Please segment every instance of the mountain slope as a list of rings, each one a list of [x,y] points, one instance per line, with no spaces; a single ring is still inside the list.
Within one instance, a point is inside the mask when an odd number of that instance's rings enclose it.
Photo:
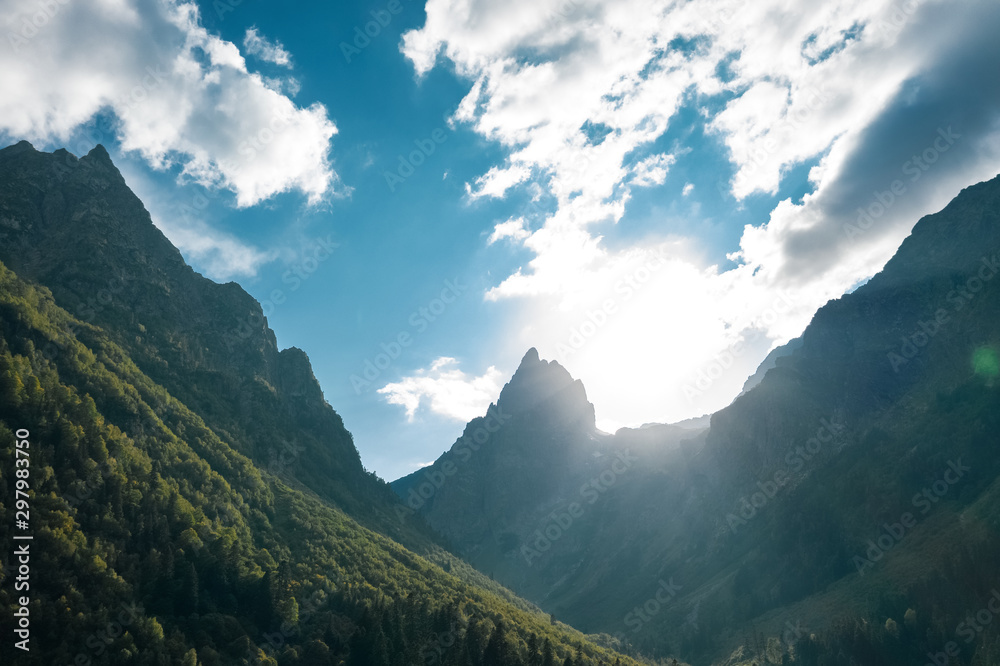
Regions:
[[[802,343],[801,338],[796,338],[771,350],[758,367],[754,374],[749,377],[744,384],[739,395],[743,395],[756,386],[761,382],[768,371],[777,366],[781,358],[787,356],[800,347]]]
[[[80,160],[62,149],[51,154],[36,151],[26,141],[0,150],[0,259],[20,276],[50,288],[57,302],[82,321],[101,327],[149,377],[195,411],[230,446],[293,483],[299,483],[341,507],[368,526],[418,547],[428,547],[432,539],[419,523],[400,523],[392,494],[382,481],[366,471],[340,416],[326,403],[304,352],[295,348],[280,350],[258,303],[235,283],[217,284],[194,272],[152,222],[146,210],[127,185],[100,144]]]
[[[560,617],[587,630],[619,633],[636,647],[659,654],[679,654],[699,664],[722,660],[739,647],[730,664],[784,658],[800,663],[916,663],[946,646],[967,609],[979,608],[992,589],[992,565],[1000,556],[998,498],[1000,455],[995,445],[1000,403],[1000,178],[968,188],[940,213],[922,218],[884,270],[861,288],[821,308],[801,338],[801,346],[781,358],[758,384],[711,418],[711,430],[681,446],[668,433],[647,435],[647,451],[572,522],[564,517],[586,477],[573,468],[549,467],[548,487],[560,488],[541,504],[527,500],[499,522],[527,516],[546,539],[522,531],[513,539],[458,543],[476,566],[496,567],[498,579]],[[994,663],[998,650],[989,631],[982,640],[958,647],[964,663]],[[436,527],[440,516],[453,516],[447,483],[420,509]],[[478,479],[521,486],[518,470],[500,466],[474,472]],[[596,447],[583,420],[566,458],[586,455]],[[545,450],[545,437],[518,443],[523,451]],[[604,441],[606,447],[625,448],[621,433]],[[787,639],[787,625],[810,628]],[[499,433],[483,446],[507,446]],[[892,553],[870,548],[881,538]],[[669,599],[656,600],[656,592],[670,588]],[[473,532],[450,524],[451,533]],[[530,562],[524,547],[540,554]],[[465,496],[469,512],[478,506]]]
[[[119,189],[99,152],[86,159],[99,162],[61,184],[45,179],[47,156],[20,145],[15,153],[0,150],[0,194],[5,254],[15,242],[26,270],[43,277],[53,288],[22,279],[0,261],[0,469],[14,471],[17,459],[29,459],[30,505],[31,563],[30,589],[14,589],[15,475],[0,474],[0,624],[11,626],[22,595],[30,596],[31,652],[23,655],[4,641],[3,663],[292,664],[534,663],[548,652],[561,660],[579,653],[584,664],[613,663],[620,657],[549,618],[425,539],[421,555],[361,524],[346,512],[372,498],[382,503],[360,517],[371,525],[389,515],[400,531],[396,502],[379,481],[361,470],[352,444],[336,439],[339,418],[323,403],[302,353],[277,352],[266,346],[269,330],[245,343],[235,342],[231,357],[245,362],[225,368],[212,308],[257,307],[236,285],[212,285],[173,260],[147,219]],[[301,441],[327,450],[306,448],[306,461],[340,477],[305,477],[315,488],[260,457],[261,436],[250,428],[275,429],[276,424],[248,413],[241,429],[227,430],[241,399],[266,401],[287,411],[275,419]],[[133,285],[114,292],[124,306],[102,300],[103,312],[74,317],[62,304],[74,308],[109,275],[130,275]],[[211,397],[201,383],[231,381],[247,393],[263,386],[262,395]],[[31,254],[31,234],[50,235],[43,253]],[[111,225],[119,225],[120,237],[101,239]],[[68,247],[78,237],[85,254]],[[422,538],[414,528],[406,528],[410,540]],[[156,345],[174,339],[165,352]],[[65,264],[51,263],[50,252]]]
[[[645,512],[626,518],[620,514],[631,500],[636,478],[652,473],[656,483],[669,484],[668,468],[680,466],[702,445],[703,431],[665,425],[654,425],[607,434],[596,429],[593,405],[588,402],[583,385],[556,362],[541,361],[536,350],[530,349],[486,416],[469,423],[460,439],[435,463],[391,484],[410,509],[419,512],[476,567],[561,616],[578,603],[577,594],[586,589],[583,580],[594,556],[603,559],[609,556],[593,546],[607,523],[616,522],[619,528],[640,531],[649,529]]]

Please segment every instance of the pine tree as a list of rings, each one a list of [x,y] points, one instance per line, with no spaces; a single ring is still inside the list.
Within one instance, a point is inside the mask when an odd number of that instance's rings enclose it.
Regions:
[[[555,659],[552,646],[550,641],[546,637],[543,653],[542,666],[555,666]]]
[[[527,662],[529,666],[541,666],[542,662],[542,656],[539,650],[538,637],[532,632],[527,639]]]
[[[506,666],[510,663],[512,655],[511,650],[506,637],[506,628],[502,619],[496,626],[486,646],[483,656],[483,666]]]

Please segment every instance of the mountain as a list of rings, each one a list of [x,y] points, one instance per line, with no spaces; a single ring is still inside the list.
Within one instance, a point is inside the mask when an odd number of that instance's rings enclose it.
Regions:
[[[604,529],[616,522],[618,529],[639,532],[649,530],[647,511],[627,517],[621,514],[633,499],[634,478],[656,471],[652,482],[667,487],[674,469],[680,469],[703,444],[704,430],[674,425],[652,425],[606,434],[596,428],[594,407],[587,399],[584,386],[557,362],[541,360],[536,350],[530,349],[485,416],[471,421],[451,449],[432,464],[391,484],[410,509],[422,514],[471,564],[557,614],[576,614],[572,607],[590,602],[576,596],[586,589],[578,575],[628,554],[606,552],[595,542],[604,540]],[[605,543],[613,551],[618,544]]]
[[[446,551],[419,517],[408,514],[386,483],[364,469],[350,435],[323,396],[304,351],[280,350],[258,303],[234,283],[219,285],[196,274],[154,225],[101,146],[79,160],[65,151],[43,154],[24,142],[0,151],[0,470],[0,617],[4,626],[18,626],[26,652],[5,640],[2,663],[35,664],[73,663],[306,665],[523,664],[559,659],[584,664],[637,663],[595,643],[612,644],[611,637],[587,637],[546,615]]]
[[[578,388],[572,410],[560,403],[559,414],[581,413],[580,421],[565,424],[548,414],[546,395],[513,378],[504,391],[521,386],[515,409],[473,456],[462,456],[463,446],[484,421],[472,421],[460,440],[432,466],[393,483],[394,490],[476,566],[574,626],[618,635],[637,649],[656,655],[678,654],[696,664],[802,663],[829,664],[1000,663],[996,624],[973,631],[965,620],[987,603],[996,586],[995,563],[1000,560],[1000,408],[1000,178],[967,188],[941,212],[922,218],[883,270],[859,289],[820,308],[796,345],[773,354],[773,367],[762,366],[760,381],[711,418],[710,429],[701,433],[654,426],[607,436],[595,432]],[[529,353],[521,367],[562,375]],[[444,480],[427,498],[418,492]]]
[[[150,378],[199,414],[229,445],[252,460],[298,482],[377,529],[399,529],[399,522],[386,503],[391,501],[384,485],[366,472],[339,415],[325,401],[304,353],[296,348],[280,350],[259,304],[235,283],[217,284],[194,272],[160,232],[100,144],[81,160],[62,149],[50,155],[36,151],[25,141],[0,151],[0,259],[19,276],[49,288],[58,303],[82,321],[102,328]]]
[[[740,395],[743,395],[756,386],[761,382],[768,371],[777,366],[781,358],[786,357],[796,350],[801,347],[802,342],[801,338],[796,338],[771,350],[758,367],[754,374],[747,379],[742,388]]]

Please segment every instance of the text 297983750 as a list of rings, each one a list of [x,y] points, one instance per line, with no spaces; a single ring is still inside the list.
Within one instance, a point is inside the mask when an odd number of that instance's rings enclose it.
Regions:
[[[30,477],[29,430],[21,428],[15,432],[15,503],[15,527],[14,534],[15,546],[12,559],[15,566],[14,590],[22,594],[16,598],[17,606],[14,615],[16,619],[14,630],[15,637],[14,646],[19,649],[29,652],[30,628],[29,596],[30,586],[30,547],[33,537],[30,532]]]

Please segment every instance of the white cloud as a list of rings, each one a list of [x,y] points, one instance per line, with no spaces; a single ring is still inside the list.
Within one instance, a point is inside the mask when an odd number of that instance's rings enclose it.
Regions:
[[[419,407],[424,404],[434,413],[456,421],[465,422],[484,414],[490,403],[498,397],[503,379],[501,373],[491,365],[482,376],[468,375],[459,368],[457,359],[442,357],[435,360],[430,367],[395,383],[391,383],[377,391],[391,404],[400,405],[405,408],[408,419],[413,420]]]
[[[189,190],[180,189],[168,192],[158,187],[145,169],[138,169],[128,160],[122,160],[117,164],[128,186],[144,204],[153,222],[194,268],[213,280],[224,282],[240,278],[255,277],[262,266],[287,254],[289,249],[273,247],[267,250],[257,248],[228,233],[213,227],[212,199],[193,188]]]
[[[673,155],[654,155],[638,163],[632,168],[633,176],[630,182],[634,185],[640,187],[647,187],[655,185],[661,185],[664,183],[669,167],[677,160]]]
[[[937,210],[963,186],[996,174],[999,123],[987,64],[972,79],[970,63],[997,61],[961,55],[973,41],[992,55],[989,35],[1000,22],[996,4],[977,0],[957,4],[936,0],[827,0],[807,5],[795,0],[695,0],[679,3],[662,0],[511,0],[428,0],[425,26],[405,34],[401,48],[420,77],[446,58],[471,85],[453,117],[507,150],[505,158],[468,186],[472,196],[502,197],[517,187],[539,200],[538,187],[555,202],[528,225],[498,224],[488,242],[507,237],[535,254],[529,263],[486,292],[486,299],[529,298],[529,308],[508,340],[512,357],[529,346],[564,363],[582,379],[605,422],[631,423],[698,414],[725,406],[770,346],[798,334],[818,307],[879,270],[920,215]],[[813,191],[799,202],[783,201],[759,224],[748,226],[729,257],[737,266],[724,269],[707,260],[697,239],[671,239],[666,228],[632,245],[609,249],[599,232],[622,218],[634,187],[665,184],[671,164],[666,155],[650,157],[686,105],[700,112],[703,131],[726,146],[736,175],[726,187],[739,200],[757,193],[775,193],[792,167],[819,160],[809,175]],[[978,134],[916,184],[865,234],[849,238],[844,227],[899,175],[911,149],[921,151],[950,113],[980,127]],[[747,347],[708,391],[691,399],[682,392],[691,379],[743,341]],[[669,258],[661,271],[628,299],[614,287],[658,252]],[[906,86],[925,106],[923,125],[906,115]],[[579,349],[559,353],[581,328],[593,329]],[[597,325],[602,305],[610,301],[617,311]],[[963,57],[964,66],[938,76],[940,68]],[[680,140],[675,156],[691,149]]]
[[[495,225],[494,230],[488,240],[488,244],[492,244],[503,239],[511,239],[515,241],[519,241],[528,238],[531,234],[525,227],[525,220],[522,218],[514,218]]]
[[[247,53],[260,59],[281,66],[291,68],[292,66],[290,54],[286,51],[280,42],[270,42],[264,37],[260,35],[256,27],[252,27],[246,30],[243,44]]]
[[[61,142],[101,111],[111,111],[118,120],[117,131],[123,150],[136,152],[156,169],[179,168],[182,177],[208,186],[232,189],[239,206],[251,206],[278,193],[297,189],[317,204],[338,182],[329,162],[330,140],[337,131],[321,103],[301,108],[258,74],[250,71],[236,46],[208,32],[201,24],[196,5],[178,0],[143,3],[129,0],[60,4],[37,29],[24,28],[41,5],[33,0],[9,0],[0,19],[0,32],[8,41],[0,50],[0,88],[18,93],[0,96],[0,129],[14,136],[45,143]]]
[[[176,223],[157,218],[154,222],[175,246],[187,257],[189,261],[204,270],[207,277],[220,282],[226,282],[237,278],[255,276],[260,266],[277,258],[277,251],[265,252],[244,243],[234,236],[214,229],[202,222]]]

